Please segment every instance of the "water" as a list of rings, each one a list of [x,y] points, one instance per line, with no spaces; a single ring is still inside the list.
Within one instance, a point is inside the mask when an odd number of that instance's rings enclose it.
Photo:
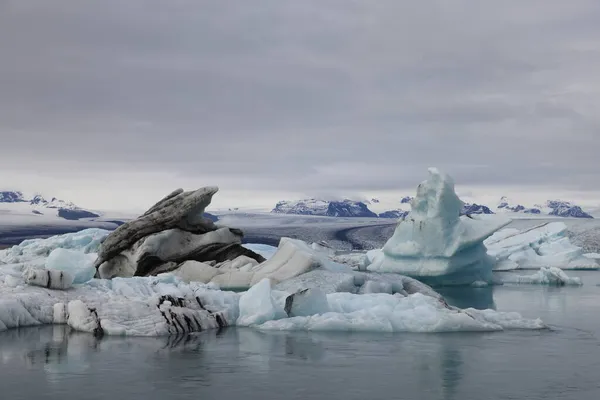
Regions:
[[[448,299],[459,306],[495,307],[499,310],[515,310],[528,317],[540,317],[553,328],[546,331],[514,331],[491,333],[413,334],[356,334],[289,332],[264,333],[248,329],[228,329],[221,332],[208,332],[185,338],[105,338],[98,341],[89,335],[69,332],[65,326],[30,328],[0,333],[0,386],[2,399],[162,399],[342,399],[346,400],[407,399],[545,399],[600,399],[600,320],[597,312],[600,299],[600,272],[575,272],[569,273],[583,278],[584,287],[505,286],[490,288],[457,288],[443,290]]]

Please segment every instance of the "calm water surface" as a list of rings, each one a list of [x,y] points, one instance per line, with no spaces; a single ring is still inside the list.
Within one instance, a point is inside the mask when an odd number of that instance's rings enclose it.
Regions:
[[[71,333],[63,326],[30,328],[0,333],[0,386],[3,399],[86,399],[301,399],[387,399],[546,399],[600,400],[600,286],[600,272],[571,272],[584,280],[584,287],[505,286],[479,289],[471,288],[447,289],[443,292],[452,303],[462,307],[494,308],[505,311],[517,311],[528,317],[540,317],[553,328],[546,331],[513,331],[493,333],[411,334],[356,334],[295,332],[285,333],[267,333],[246,329],[228,329],[221,332],[207,332],[185,338],[107,338],[97,340],[87,334]]]

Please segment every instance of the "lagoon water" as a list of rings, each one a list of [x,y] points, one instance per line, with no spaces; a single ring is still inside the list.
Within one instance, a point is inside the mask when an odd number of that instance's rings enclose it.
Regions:
[[[342,399],[346,400],[435,399],[485,400],[494,399],[600,399],[600,272],[571,271],[569,275],[582,277],[583,287],[553,287],[530,285],[507,285],[488,288],[448,288],[441,291],[451,303],[461,307],[494,308],[503,311],[517,311],[527,317],[543,319],[552,329],[541,331],[513,331],[489,333],[399,334],[271,332],[232,328],[179,338],[124,338],[108,337],[98,340],[87,334],[70,332],[66,326],[51,326],[20,329],[0,333],[0,386],[2,399],[62,399],[66,400],[123,399],[163,400],[168,399],[261,399]]]

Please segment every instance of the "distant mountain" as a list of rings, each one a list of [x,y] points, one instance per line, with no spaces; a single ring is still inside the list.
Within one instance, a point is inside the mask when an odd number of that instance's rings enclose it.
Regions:
[[[522,205],[518,204],[514,204],[505,196],[503,196],[498,204],[497,209],[502,211],[519,212],[531,214],[541,214],[541,210],[535,207],[531,208],[528,208]]]
[[[283,214],[312,215],[337,217],[373,217],[399,219],[404,217],[409,213],[412,196],[401,197],[397,208],[387,202],[387,207],[377,198],[362,202],[348,200],[338,201],[329,201],[317,199],[307,199],[296,201],[280,201],[271,212]],[[581,207],[566,201],[556,200],[549,200],[543,205],[536,205],[529,207],[516,203],[511,202],[507,197],[502,197],[496,207],[491,207],[487,205],[474,203],[465,203],[460,215],[507,213],[516,213],[536,215],[544,215],[556,217],[585,218],[594,218],[590,214],[584,211]],[[369,209],[369,205],[378,211],[376,213]],[[389,207],[394,209],[385,210]]]
[[[557,200],[550,200],[546,202],[546,206],[552,210],[549,214],[550,215],[562,217],[585,218],[593,218],[592,215],[585,212],[578,206],[571,204],[573,203]]]
[[[488,207],[484,205],[474,204],[465,203],[460,213],[460,215],[482,214],[494,214],[494,212]]]
[[[412,196],[404,196],[400,201],[401,204],[408,204],[415,198]]]
[[[387,218],[398,219],[406,217],[409,213],[409,211],[399,210],[389,210],[391,211],[386,211],[378,214],[378,217],[383,218]]]
[[[308,215],[338,217],[363,217],[376,218],[379,216],[370,210],[367,205],[363,202],[349,200],[337,201],[328,201],[316,199],[305,199],[297,201],[281,201],[277,203],[275,207],[271,212],[274,213],[285,214]]]
[[[22,192],[16,191],[0,191],[0,208],[10,214],[17,214],[21,215],[29,213],[40,216],[44,215],[61,218],[67,220],[78,220],[84,218],[96,218],[101,216],[91,211],[80,208],[73,203],[58,199],[53,197],[49,201],[41,195],[36,195],[30,199],[25,198]]]
[[[520,204],[514,204],[506,197],[502,197],[497,207],[497,211],[502,212],[510,212],[530,214],[541,215],[546,215],[559,217],[582,218],[593,218],[593,216],[583,211],[581,207],[567,201],[557,200],[548,200],[545,204],[541,205],[537,204],[532,207],[527,207]]]
[[[28,200],[25,200],[22,192],[16,191],[0,191],[0,203],[16,203],[25,202]]]

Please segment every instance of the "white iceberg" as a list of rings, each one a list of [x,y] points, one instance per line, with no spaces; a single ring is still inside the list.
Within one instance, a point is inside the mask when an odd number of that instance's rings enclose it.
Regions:
[[[399,222],[393,236],[387,242],[381,252],[373,252],[368,255],[373,260],[367,268],[369,271],[392,272],[415,277],[428,283],[443,284],[470,284],[476,281],[491,282],[493,261],[487,254],[483,241],[499,229],[508,224],[509,220],[502,218],[476,220],[459,214],[463,204],[454,191],[454,183],[451,178],[434,168],[429,168],[429,179],[419,185],[416,197],[411,201],[412,210],[408,216]]]
[[[545,267],[554,267],[564,269],[598,269],[600,266],[593,257],[584,254],[581,248],[572,244],[567,235],[567,226],[562,222],[552,222],[538,225],[532,228],[521,231],[511,228],[502,230],[489,237],[484,243],[486,245],[488,254],[496,259],[496,265],[495,270],[526,269],[539,269]]]
[[[569,277],[562,269],[555,267],[541,267],[540,270],[531,275],[520,275],[512,274],[503,276],[500,280],[504,283],[529,284],[542,284],[563,286],[568,285],[580,286],[582,283],[581,279],[577,277]]]

